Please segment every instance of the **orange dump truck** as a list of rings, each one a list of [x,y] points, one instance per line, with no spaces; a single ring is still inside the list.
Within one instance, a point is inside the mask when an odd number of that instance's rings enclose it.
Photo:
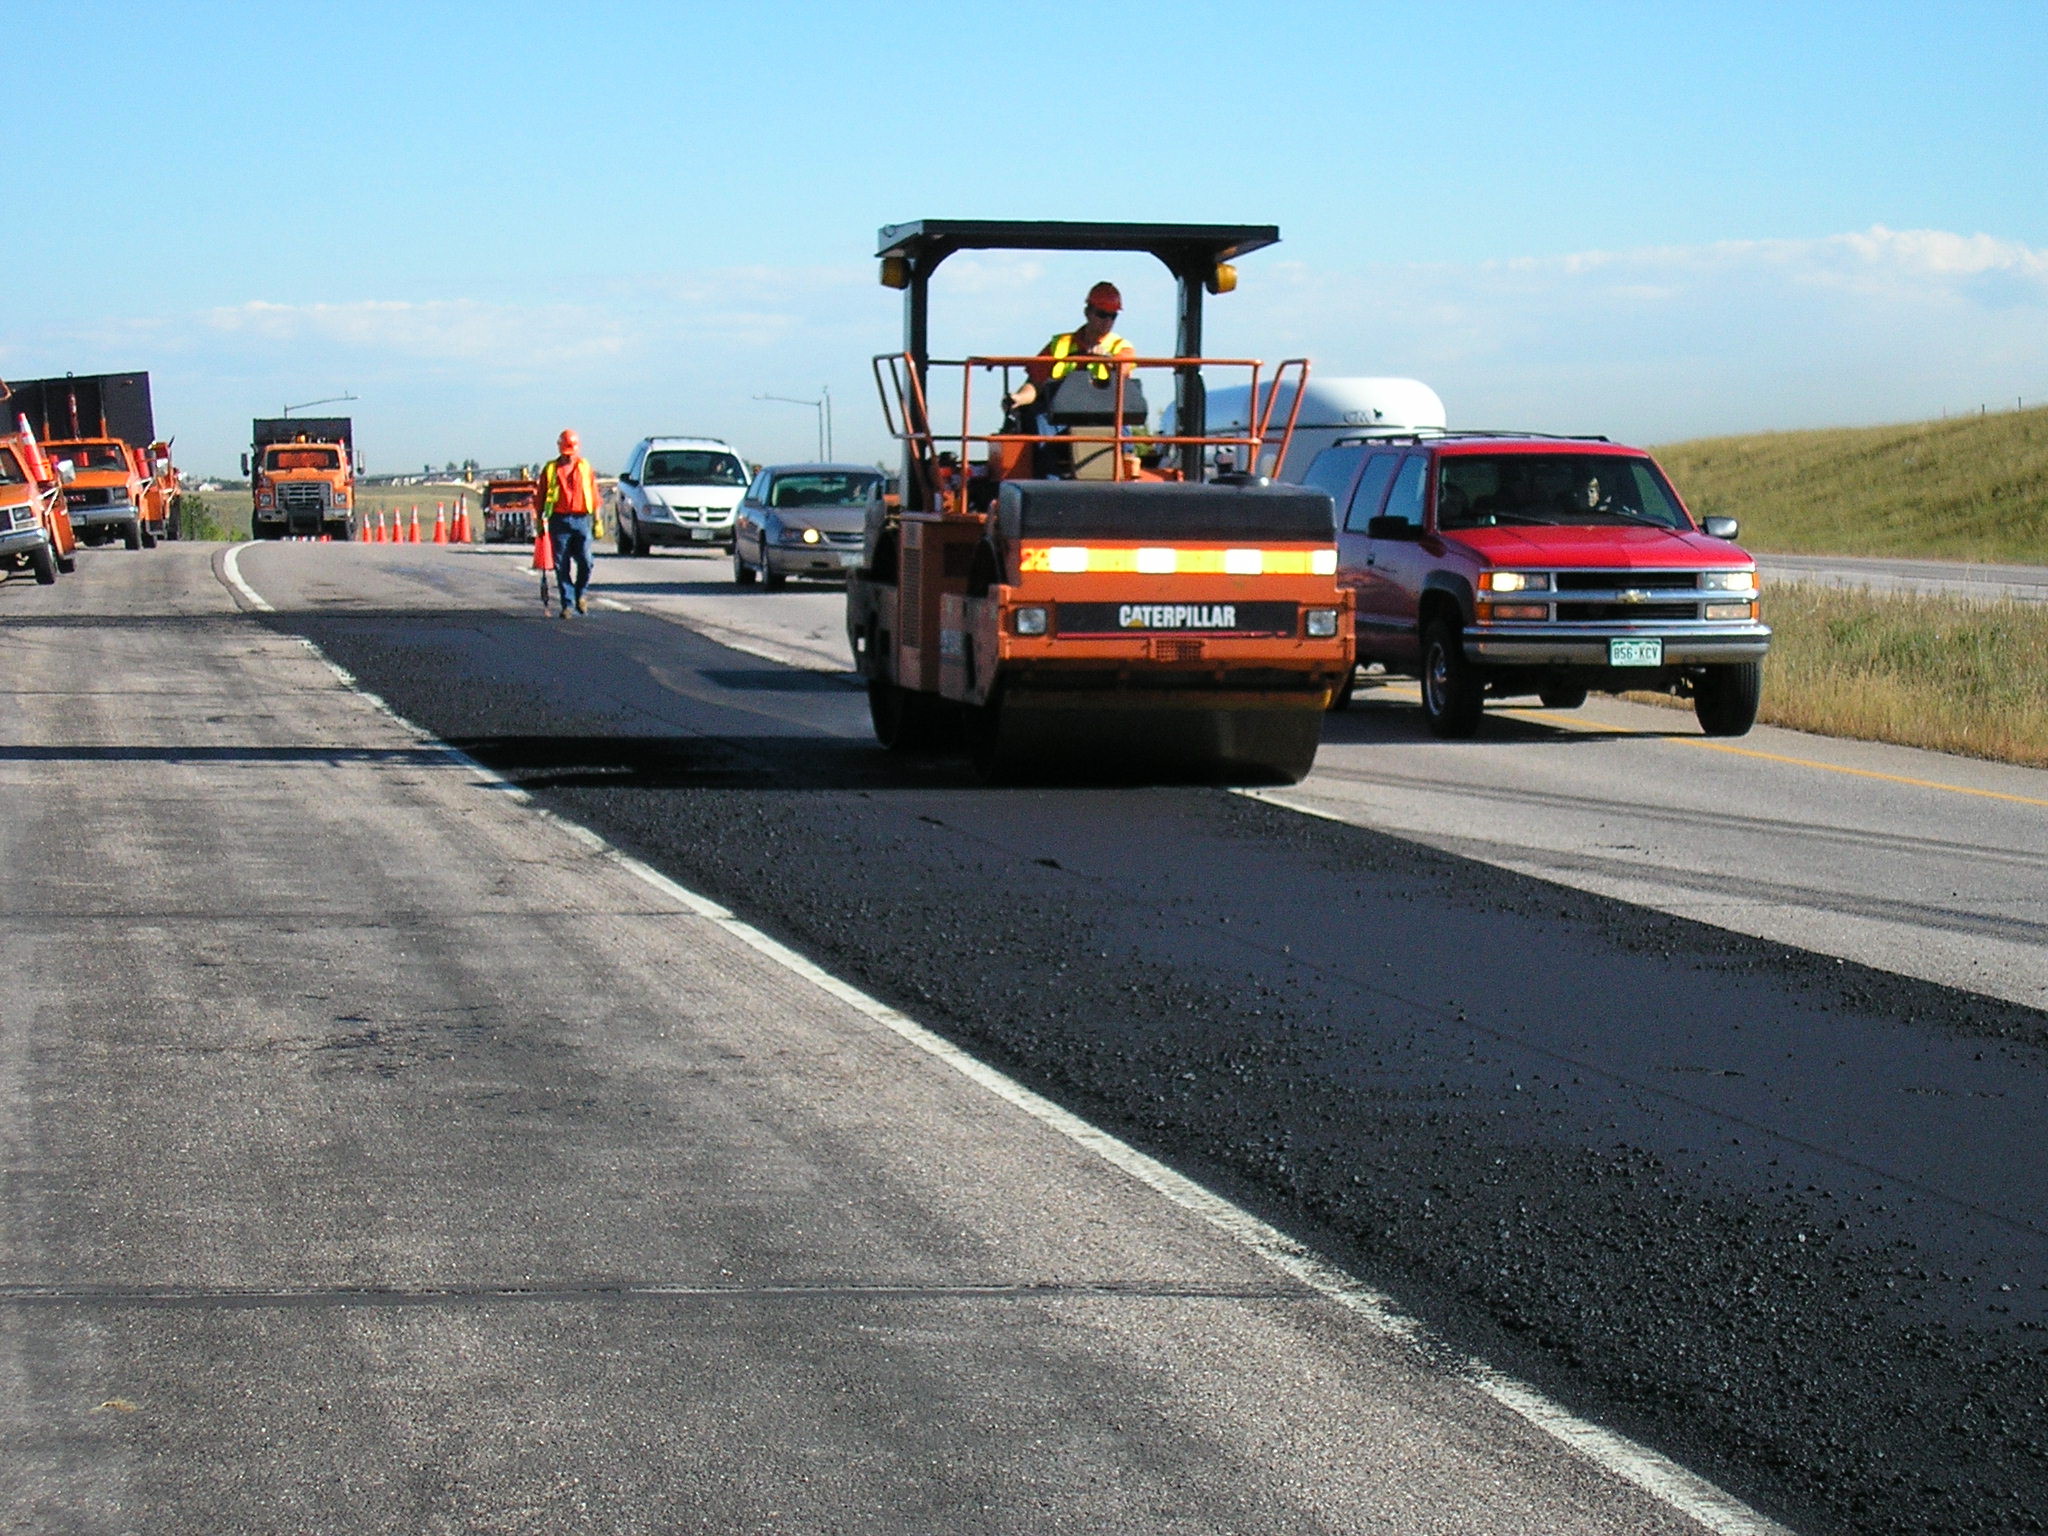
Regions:
[[[1278,240],[1271,227],[926,220],[881,231],[882,282],[906,291],[906,348],[874,360],[891,431],[905,446],[901,509],[871,502],[862,565],[848,580],[847,631],[880,742],[892,749],[962,740],[982,770],[1000,777],[1044,772],[1261,782],[1300,780],[1314,762],[1325,708],[1352,670],[1352,598],[1338,583],[1332,501],[1324,492],[1211,469],[1224,452],[1247,464],[1270,431],[1282,443],[1291,424],[1271,424],[1281,378],[1305,379],[1306,361],[1284,363],[1261,383],[1257,361],[1201,357],[1201,296],[1234,288],[1233,258]],[[1073,365],[1046,388],[1042,420],[974,430],[975,379],[985,411],[1040,359],[1020,356],[932,359],[926,349],[927,283],[950,253],[979,249],[1142,251],[1158,257],[1179,283],[1175,353]],[[1204,429],[1205,372],[1249,370],[1256,418],[1248,431],[1212,437]],[[1145,378],[1175,395],[1172,433],[1149,430]],[[940,377],[958,379],[959,401],[939,401]]]
[[[28,422],[52,464],[70,462],[74,473],[64,490],[69,514],[80,542],[95,546],[119,539],[131,550],[153,546],[162,530],[164,502],[150,494],[158,472],[152,453],[155,448],[165,448],[164,466],[168,467],[167,447],[156,440],[148,373],[138,372],[15,381],[9,408]]]
[[[328,536],[342,542],[354,536],[355,475],[359,472],[353,456],[352,421],[348,418],[257,418],[252,424],[252,453],[243,455],[243,469],[250,479],[252,498],[251,536],[258,539]]]
[[[530,543],[536,535],[535,525],[540,487],[536,481],[528,479],[495,479],[488,481],[483,495],[484,539],[486,543]]]
[[[0,572],[29,571],[40,585],[54,583],[59,573],[74,570],[74,538],[57,470],[40,449],[25,416],[16,417],[17,431],[0,436]]]

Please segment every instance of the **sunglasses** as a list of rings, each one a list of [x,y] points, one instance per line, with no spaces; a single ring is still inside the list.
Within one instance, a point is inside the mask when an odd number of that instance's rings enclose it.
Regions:
[[[1088,318],[1100,321],[1113,321],[1117,316],[1117,312],[1099,309],[1088,305],[1085,311]]]

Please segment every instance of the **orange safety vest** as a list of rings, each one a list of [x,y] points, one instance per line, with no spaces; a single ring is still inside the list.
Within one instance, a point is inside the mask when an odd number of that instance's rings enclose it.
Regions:
[[[561,482],[559,458],[547,461],[542,470],[542,515],[595,515],[598,510],[594,471],[589,463],[579,455],[573,462],[573,484],[565,485]]]
[[[1048,345],[1048,354],[1055,359],[1066,359],[1075,355],[1075,333],[1069,332],[1055,337]],[[1111,356],[1133,353],[1134,349],[1127,340],[1113,333],[1105,334],[1101,344],[1102,352],[1094,355]],[[1050,380],[1057,381],[1079,365],[1070,361],[1055,361],[1049,373]],[[1109,375],[1108,366],[1099,363],[1086,365],[1097,382],[1107,382]]]

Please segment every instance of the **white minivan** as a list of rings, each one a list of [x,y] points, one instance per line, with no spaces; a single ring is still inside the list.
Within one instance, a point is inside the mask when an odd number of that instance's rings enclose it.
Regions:
[[[746,465],[727,443],[709,438],[664,436],[643,438],[630,453],[610,494],[618,552],[622,555],[645,556],[656,546],[685,546],[731,550],[735,512],[750,480]]]

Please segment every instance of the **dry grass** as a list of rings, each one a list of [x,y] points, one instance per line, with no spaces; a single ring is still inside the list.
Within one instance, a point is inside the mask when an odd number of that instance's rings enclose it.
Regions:
[[[1778,433],[1681,442],[1656,451],[1696,515],[1731,515],[1741,520],[1743,544],[1763,552],[1942,558],[1995,562],[2038,563],[2048,560],[2048,408],[1896,426]]]
[[[1768,589],[1764,614],[1775,630],[1759,716],[1761,722],[1834,736],[1891,743],[2019,764],[2048,767],[2048,606],[1873,594],[1787,583]],[[1679,704],[1667,696],[1631,695],[1643,701]]]
[[[465,493],[459,486],[429,485],[413,487],[358,487],[356,500],[359,518],[384,513],[388,519],[394,512],[409,519],[412,508],[419,508],[423,539],[430,536],[436,503],[444,505],[451,520],[457,499],[467,494],[472,520],[477,516],[479,500],[475,493]],[[198,493],[210,514],[230,539],[245,539],[250,535],[250,492],[245,488]]]

